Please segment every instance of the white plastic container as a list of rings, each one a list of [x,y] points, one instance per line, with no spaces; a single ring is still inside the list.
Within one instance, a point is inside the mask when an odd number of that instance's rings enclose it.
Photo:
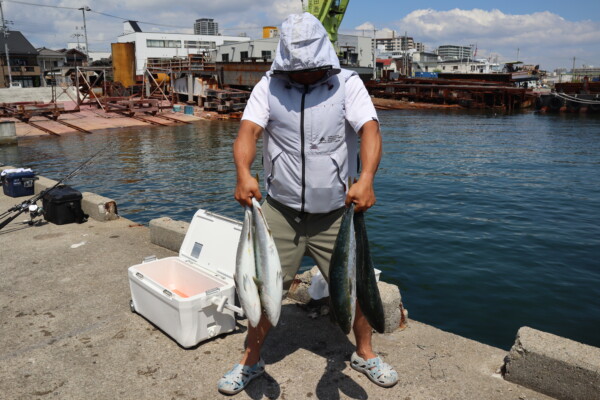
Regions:
[[[235,286],[233,278],[235,267],[236,251],[242,226],[240,222],[200,209],[194,215],[181,247],[178,257],[170,257],[158,260],[154,257],[148,258],[142,263],[129,267],[128,272],[132,299],[131,304],[132,311],[139,313],[157,326],[184,347],[192,347],[205,340],[235,330],[235,312],[243,314],[242,310],[234,305],[235,297]]]

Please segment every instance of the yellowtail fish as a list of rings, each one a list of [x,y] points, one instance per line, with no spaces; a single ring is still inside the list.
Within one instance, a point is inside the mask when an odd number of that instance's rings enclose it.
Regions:
[[[283,291],[283,281],[280,261],[274,241],[261,207],[257,200],[252,198],[253,209],[252,210],[255,230],[254,233],[254,249],[256,264],[257,282],[261,303],[266,315],[272,326],[276,326],[280,317]]]
[[[363,212],[358,212],[354,214],[354,224],[356,232],[356,286],[358,303],[362,312],[373,329],[382,334],[385,329],[385,316],[372,261],[370,253],[364,214]]]
[[[349,334],[353,326],[355,315],[356,293],[356,243],[353,220],[354,210],[354,204],[352,204],[344,212],[331,259],[329,272],[330,276],[329,288],[332,314],[339,325],[345,334]]]
[[[262,312],[260,299],[258,289],[256,283],[256,269],[254,249],[253,220],[252,211],[250,207],[244,207],[244,219],[236,256],[236,270],[234,275],[234,279],[239,299],[243,310],[248,319],[249,323],[254,327],[258,325]]]

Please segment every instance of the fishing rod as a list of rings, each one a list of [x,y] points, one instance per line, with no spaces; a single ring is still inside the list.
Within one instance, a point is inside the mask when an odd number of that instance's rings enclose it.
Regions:
[[[55,189],[64,182],[73,177],[89,164],[96,157],[108,147],[108,145],[101,149],[77,167],[77,168],[57,182],[54,186],[45,189],[36,195],[21,203],[12,207],[5,212],[1,214],[2,216],[13,212],[17,213],[0,222],[0,230],[2,229],[24,212],[29,211],[32,217],[39,215],[43,212],[36,204],[43,196]]]

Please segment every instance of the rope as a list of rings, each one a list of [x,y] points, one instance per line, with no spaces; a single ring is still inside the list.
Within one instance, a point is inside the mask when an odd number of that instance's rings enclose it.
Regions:
[[[570,96],[566,94],[562,93],[552,93],[554,96],[570,101],[577,103],[593,105],[600,105],[600,100],[595,100],[583,99],[576,97]],[[598,97],[596,94],[596,98]]]

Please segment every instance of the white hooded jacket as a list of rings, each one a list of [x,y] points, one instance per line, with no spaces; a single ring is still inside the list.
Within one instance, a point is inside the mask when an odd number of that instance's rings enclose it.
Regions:
[[[364,86],[354,71],[340,69],[338,58],[325,30],[319,21],[309,13],[289,16],[283,23],[280,40],[271,69],[255,87],[242,118],[250,120],[265,128],[263,152],[265,183],[268,194],[277,201],[300,212],[325,213],[343,207],[347,190],[348,180],[357,176],[357,132],[367,120],[377,119],[374,108]],[[326,76],[314,85],[304,85],[291,81],[286,72],[317,69],[328,68]],[[348,119],[347,110],[349,106],[353,115]]]

